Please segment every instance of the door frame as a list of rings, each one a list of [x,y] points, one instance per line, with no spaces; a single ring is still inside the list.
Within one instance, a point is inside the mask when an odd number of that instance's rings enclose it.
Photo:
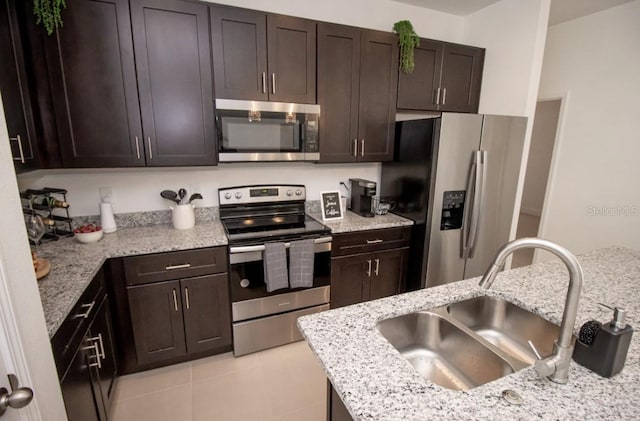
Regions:
[[[541,212],[537,236],[543,238],[549,238],[550,236],[547,230],[547,224],[549,217],[549,206],[547,206],[554,193],[555,186],[554,181],[558,170],[559,162],[558,156],[562,146],[562,141],[566,125],[567,113],[570,97],[570,90],[565,92],[553,94],[546,96],[539,97],[536,102],[556,101],[560,100],[560,107],[558,116],[558,120],[547,181]],[[534,264],[542,261],[541,256],[542,254],[540,249],[534,249],[532,264]]]

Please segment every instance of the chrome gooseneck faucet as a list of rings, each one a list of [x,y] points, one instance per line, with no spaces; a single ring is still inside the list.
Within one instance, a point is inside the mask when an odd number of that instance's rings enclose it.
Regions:
[[[570,277],[559,337],[554,343],[553,353],[549,357],[542,359],[533,345],[529,343],[538,359],[534,367],[541,377],[546,377],[557,383],[567,383],[569,367],[573,352],[572,336],[576,318],[583,278],[582,268],[574,255],[565,248],[550,241],[538,238],[522,238],[505,244],[498,252],[492,264],[487,270],[479,284],[484,290],[490,288],[499,272],[503,267],[507,257],[518,249],[527,248],[539,248],[549,251],[561,259],[569,270]]]

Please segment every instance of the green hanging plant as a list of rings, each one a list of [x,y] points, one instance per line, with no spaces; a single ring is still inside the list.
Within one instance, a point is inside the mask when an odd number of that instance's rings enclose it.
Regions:
[[[412,73],[414,69],[414,48],[419,46],[420,38],[416,33],[410,21],[406,20],[402,20],[395,23],[392,30],[399,36],[400,58],[399,68],[405,73]]]
[[[36,24],[43,24],[48,34],[51,35],[56,28],[64,26],[63,25],[61,13],[62,8],[66,8],[66,4],[65,0],[33,0],[33,13],[36,18]]]

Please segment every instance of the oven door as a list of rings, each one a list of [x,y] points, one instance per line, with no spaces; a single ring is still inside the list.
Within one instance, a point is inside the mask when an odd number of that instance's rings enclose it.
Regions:
[[[216,117],[219,137],[218,141],[219,161],[224,162],[270,161],[317,161],[319,157],[319,151],[317,145],[317,114],[308,111],[310,107],[320,107],[316,105],[275,103],[252,101],[219,100],[215,101],[217,106]]]

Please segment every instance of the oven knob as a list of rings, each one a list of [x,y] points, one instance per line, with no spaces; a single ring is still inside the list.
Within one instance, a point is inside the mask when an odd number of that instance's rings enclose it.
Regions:
[[[224,194],[224,196],[226,199],[230,199],[232,198],[232,194],[228,192]]]
[[[289,190],[286,192],[287,196],[291,196],[293,195],[293,191],[291,190]]]
[[[242,288],[246,288],[249,287],[250,283],[250,281],[249,280],[245,278],[240,281],[240,285]]]
[[[302,192],[301,189],[297,189],[295,192],[296,195],[299,196],[303,193]]]
[[[242,198],[242,193],[240,192],[236,192],[235,195],[236,198],[238,199]]]

